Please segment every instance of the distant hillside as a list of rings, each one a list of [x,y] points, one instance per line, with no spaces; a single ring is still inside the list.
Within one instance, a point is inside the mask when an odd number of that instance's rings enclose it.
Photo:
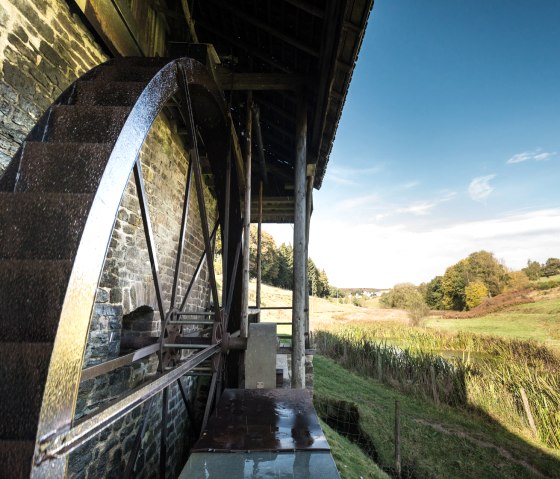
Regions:
[[[376,296],[389,290],[388,289],[378,288],[337,288],[340,293],[341,291],[344,296],[349,295],[372,296]]]

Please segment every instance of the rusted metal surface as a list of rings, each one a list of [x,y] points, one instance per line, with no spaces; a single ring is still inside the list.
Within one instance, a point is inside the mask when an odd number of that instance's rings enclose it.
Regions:
[[[320,427],[316,413],[313,407],[310,393],[306,390],[273,389],[247,390],[225,389],[215,412],[211,416],[201,438],[192,449],[193,452],[215,451],[219,452],[232,451],[326,451],[331,450]]]

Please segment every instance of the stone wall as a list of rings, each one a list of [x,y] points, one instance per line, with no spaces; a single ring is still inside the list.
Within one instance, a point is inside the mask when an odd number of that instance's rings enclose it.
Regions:
[[[2,173],[27,134],[40,116],[68,85],[84,73],[107,59],[101,48],[95,42],[92,36],[85,28],[77,16],[72,14],[64,1],[3,0],[0,4],[0,174]]]
[[[136,187],[132,175],[121,202],[98,290],[97,299],[92,316],[84,367],[100,363],[118,356],[123,333],[140,337],[159,337],[161,326]],[[173,134],[173,128],[161,114],[155,122],[142,148],[140,156],[160,272],[159,276],[165,309],[169,308],[177,253],[188,164],[188,158],[178,137]],[[129,458],[132,445],[146,411],[138,409],[70,456],[70,477],[121,477]],[[110,400],[152,378],[157,369],[158,357],[154,354],[146,359],[81,384],[76,413],[77,417],[94,412]],[[167,437],[168,443],[168,477],[176,477],[179,466],[185,462],[187,449],[197,427],[189,423],[188,415],[177,385],[169,388]],[[183,256],[178,283],[178,303],[182,300],[204,248],[199,207],[193,183],[189,205],[189,211]],[[136,465],[137,477],[153,477],[158,475],[161,426],[162,393],[152,406]],[[208,308],[210,297],[207,268],[204,264],[187,303],[187,311],[202,311]],[[150,306],[156,311],[152,322],[142,321],[139,326],[125,332],[122,328],[122,317],[144,304]],[[212,226],[216,220],[216,201],[205,186],[205,197],[208,215],[207,221]],[[190,378],[183,378],[183,384],[192,405],[196,402],[198,384]]]
[[[0,5],[0,175],[39,117],[65,88],[81,75],[107,58],[77,16],[72,14],[64,0],[4,0]],[[124,193],[99,285],[96,302],[92,315],[84,366],[96,364],[119,356],[122,333],[122,317],[139,306],[148,305],[157,308],[136,190],[132,178]],[[156,244],[165,309],[169,303],[180,225],[182,200],[189,158],[172,126],[162,115],[156,121],[144,145],[140,156]],[[70,455],[68,476],[73,477],[121,477],[128,461],[133,443],[146,411],[145,404]],[[93,412],[108,401],[151,378],[155,372],[158,362],[157,355],[81,384],[76,409],[76,417]],[[168,442],[167,477],[175,477],[185,460],[188,445],[193,439],[194,427],[190,422],[178,388],[175,384],[169,388],[167,435]],[[155,400],[151,408],[136,465],[134,477],[155,477],[159,464],[162,400],[161,393]],[[193,185],[188,226],[178,292],[181,300],[204,248],[198,206]],[[200,310],[209,307],[208,271],[204,267],[188,302],[188,311]],[[157,337],[160,330],[160,320],[157,312],[152,322],[126,334]],[[189,377],[182,380],[191,404],[195,404],[198,390],[205,387],[204,382],[196,381]],[[207,187],[205,193],[211,229],[216,217],[215,201]]]

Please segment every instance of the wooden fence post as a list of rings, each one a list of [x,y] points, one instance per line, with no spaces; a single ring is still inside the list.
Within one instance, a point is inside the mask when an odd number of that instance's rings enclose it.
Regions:
[[[400,428],[400,407],[399,400],[395,398],[395,427],[394,432],[395,438],[394,442],[395,448],[394,452],[395,456],[395,478],[400,479],[401,477],[401,451]]]
[[[434,402],[438,405],[439,405],[439,398],[437,390],[437,385],[436,380],[435,369],[432,364],[430,367],[431,383]]]
[[[538,437],[538,433],[530,407],[529,403],[528,398],[524,389],[525,388],[520,388],[520,392],[525,412],[532,432],[535,437]]]

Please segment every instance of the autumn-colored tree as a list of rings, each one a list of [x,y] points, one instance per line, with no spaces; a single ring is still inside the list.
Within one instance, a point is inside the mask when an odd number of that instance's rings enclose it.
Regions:
[[[479,280],[483,282],[487,288],[490,295],[495,296],[503,292],[508,280],[507,270],[504,265],[499,262],[492,253],[482,250],[469,255],[467,259],[467,276],[469,282]]]
[[[524,270],[516,271],[508,273],[509,278],[507,286],[507,291],[516,291],[529,287],[530,281],[527,275]]]
[[[466,307],[469,311],[474,308],[480,304],[487,298],[489,293],[487,287],[482,281],[478,280],[469,283],[465,289],[465,299]]]
[[[479,282],[483,283],[487,290],[488,296],[494,296],[503,292],[509,280],[509,278],[506,268],[496,259],[492,253],[485,251],[478,251],[461,260],[457,263],[446,270],[441,283],[441,289],[443,293],[441,304],[444,309],[463,310],[467,308],[466,287],[473,282]]]

